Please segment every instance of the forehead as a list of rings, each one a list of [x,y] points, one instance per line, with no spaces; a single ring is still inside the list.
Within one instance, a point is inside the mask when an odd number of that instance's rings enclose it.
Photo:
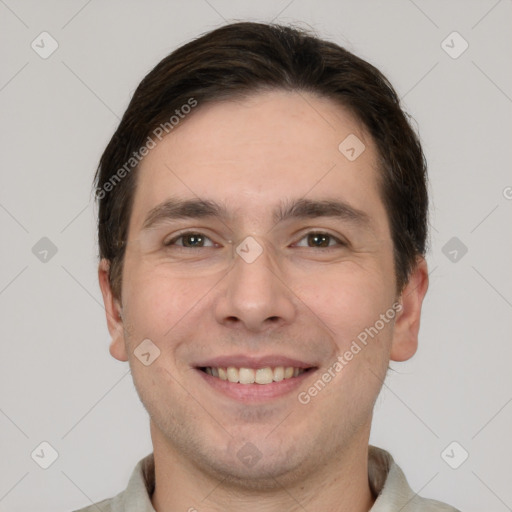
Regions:
[[[270,205],[307,196],[312,199],[333,199],[337,197],[378,218],[384,214],[377,183],[377,162],[375,145],[362,126],[347,110],[330,100],[302,92],[273,91],[257,94],[241,99],[198,105],[191,115],[153,148],[140,164],[131,225],[141,227],[144,221],[144,214],[171,195],[176,197],[214,200],[239,213],[249,220],[262,218]],[[339,149],[345,139],[357,144],[356,151],[364,150],[354,161]]]

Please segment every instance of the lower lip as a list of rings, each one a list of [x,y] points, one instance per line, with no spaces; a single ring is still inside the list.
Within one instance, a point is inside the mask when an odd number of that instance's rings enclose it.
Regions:
[[[233,383],[210,375],[198,369],[195,369],[210,387],[231,398],[245,402],[253,402],[264,401],[280,397],[288,394],[302,386],[304,381],[315,371],[311,369],[303,373],[298,376],[267,384],[247,384]]]

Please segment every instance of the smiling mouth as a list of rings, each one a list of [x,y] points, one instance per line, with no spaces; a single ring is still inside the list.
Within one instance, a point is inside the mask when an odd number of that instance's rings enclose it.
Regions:
[[[315,368],[301,368],[289,366],[266,367],[257,369],[241,367],[239,368],[230,366],[228,367],[201,367],[198,369],[215,378],[233,383],[246,384],[259,384],[263,385],[290,379],[297,377],[304,373],[312,370]]]

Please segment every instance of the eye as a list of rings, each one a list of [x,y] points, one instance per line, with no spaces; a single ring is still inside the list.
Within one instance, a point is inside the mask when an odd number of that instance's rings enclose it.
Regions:
[[[191,248],[212,247],[216,244],[209,238],[202,233],[194,232],[185,232],[165,242],[164,246],[177,246],[187,248]],[[177,242],[181,241],[181,243]]]
[[[165,246],[174,246],[186,248],[193,248],[214,247],[217,245],[207,236],[199,232],[185,232],[169,240],[164,243]],[[341,240],[328,233],[322,232],[309,232],[295,245],[300,247],[325,248],[347,245]],[[302,242],[306,240],[306,244]]]
[[[347,245],[342,241],[334,236],[324,232],[310,232],[303,237],[296,245],[304,247],[306,245],[299,243],[306,239],[307,247],[313,247],[325,248],[332,247],[337,245],[342,246]]]

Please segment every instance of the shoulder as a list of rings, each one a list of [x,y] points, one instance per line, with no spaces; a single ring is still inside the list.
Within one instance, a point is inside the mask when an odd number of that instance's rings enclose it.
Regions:
[[[152,506],[150,496],[153,491],[154,485],[154,461],[153,454],[151,453],[139,461],[133,470],[126,488],[115,496],[87,506],[72,512],[155,512]]]
[[[459,510],[445,503],[440,502],[435,500],[423,498],[416,496],[403,510],[403,512],[460,512]]]
[[[432,499],[420,496],[411,489],[403,472],[399,466],[393,460],[389,473],[385,488],[394,499],[403,506],[402,512],[460,512],[455,508],[445,503]]]
[[[115,512],[115,509],[113,507],[113,498],[109,498],[96,503],[81,509],[72,512]]]
[[[399,510],[402,512],[460,512],[455,508],[447,504],[431,499],[421,497],[411,489],[403,472],[388,452],[382,449],[370,445],[369,450],[369,481],[373,494],[377,496],[374,506],[370,512],[388,512],[391,510]]]

